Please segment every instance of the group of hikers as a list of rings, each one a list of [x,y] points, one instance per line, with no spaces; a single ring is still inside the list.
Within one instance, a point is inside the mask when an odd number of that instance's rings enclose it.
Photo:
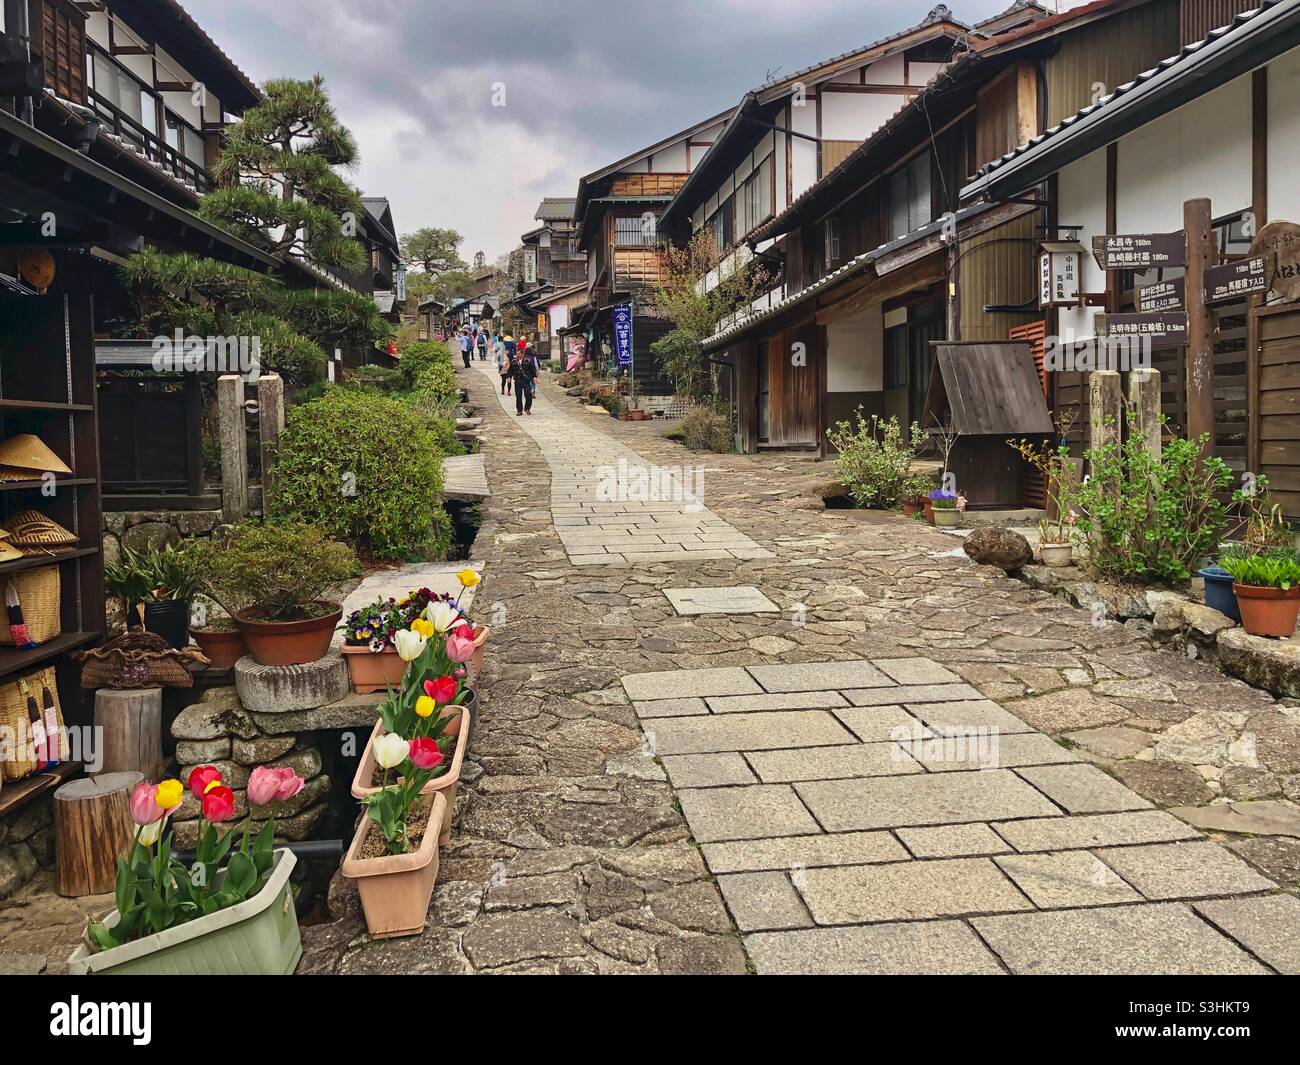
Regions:
[[[486,327],[477,325],[472,327],[467,325],[459,331],[458,342],[465,369],[470,368],[476,349],[480,361],[486,361],[491,348],[501,379],[501,395],[515,395],[517,416],[530,415],[540,372],[540,361],[534,352],[528,348],[526,339],[521,337],[517,342],[512,335],[493,334]]]

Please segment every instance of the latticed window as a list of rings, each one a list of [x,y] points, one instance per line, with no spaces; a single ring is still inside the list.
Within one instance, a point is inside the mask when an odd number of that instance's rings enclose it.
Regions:
[[[44,67],[45,85],[60,97],[84,104],[86,100],[85,85],[85,16],[73,6],[57,0],[44,0],[41,9],[41,34],[40,51]]]

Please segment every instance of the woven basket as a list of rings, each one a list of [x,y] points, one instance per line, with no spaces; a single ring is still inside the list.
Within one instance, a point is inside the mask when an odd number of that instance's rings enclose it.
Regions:
[[[93,650],[75,653],[73,657],[82,662],[81,687],[87,688],[135,689],[157,687],[190,688],[193,684],[193,675],[187,667],[190,662],[208,665],[210,661],[196,649],[173,650],[161,636],[136,629],[124,634]]]
[[[18,594],[30,642],[43,644],[61,633],[61,582],[59,565],[49,565],[17,573],[7,578],[15,587]],[[4,581],[0,579],[0,645],[15,645],[7,615],[3,608]]]
[[[62,761],[68,756],[62,747],[66,740],[54,669],[47,667],[0,685],[0,776],[11,782],[21,780],[37,771],[44,764],[36,759],[36,739],[45,735],[47,761]],[[51,725],[55,734],[50,740]]]

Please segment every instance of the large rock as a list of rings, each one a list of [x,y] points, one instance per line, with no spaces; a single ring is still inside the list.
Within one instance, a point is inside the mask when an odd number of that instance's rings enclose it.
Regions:
[[[1033,551],[1025,537],[1014,530],[999,527],[987,526],[975,530],[963,541],[963,549],[970,558],[978,564],[995,566],[1009,572],[1015,571],[1032,561]]]
[[[186,707],[174,720],[171,727],[172,736],[179,741],[209,741],[230,736],[252,740],[259,732],[251,717],[246,713],[233,687],[208,689],[198,702]]]
[[[1241,628],[1229,628],[1218,633],[1217,646],[1220,663],[1226,673],[1238,677],[1250,684],[1280,696],[1300,697],[1300,644],[1287,640],[1278,640],[1250,635]]]
[[[336,702],[349,692],[350,685],[347,667],[340,652],[334,651],[314,662],[288,666],[265,666],[257,664],[250,655],[241,658],[234,667],[236,689],[245,708],[254,713],[280,713],[318,708]]]
[[[152,548],[161,548],[179,543],[181,536],[173,526],[164,522],[151,521],[137,525],[126,531],[122,538],[122,546],[132,551],[139,552],[146,551]]]

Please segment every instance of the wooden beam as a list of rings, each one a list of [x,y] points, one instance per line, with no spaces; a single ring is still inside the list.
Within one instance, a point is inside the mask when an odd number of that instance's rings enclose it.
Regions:
[[[153,44],[139,45],[133,44],[125,45],[121,45],[114,43],[110,45],[110,52],[113,56],[126,55],[155,55],[155,50]]]
[[[1206,197],[1184,201],[1184,228],[1187,244],[1187,262],[1185,270],[1185,285],[1188,326],[1188,340],[1185,365],[1187,406],[1187,437],[1193,441],[1203,434],[1209,434],[1203,455],[1213,455],[1215,446],[1214,433],[1213,356],[1210,311],[1204,299],[1204,275],[1213,253],[1211,202]]]
[[[1268,87],[1267,66],[1254,72],[1252,76],[1252,192],[1253,234],[1258,232],[1268,222],[1268,143]],[[1246,361],[1247,431],[1246,470],[1259,471],[1261,462],[1259,396],[1260,357],[1259,312],[1263,305],[1263,294],[1256,294],[1248,300]]]
[[[1016,65],[1016,128],[1017,144],[1024,145],[1039,133],[1038,99],[1039,100],[1037,71],[1031,63],[1023,62]]]

